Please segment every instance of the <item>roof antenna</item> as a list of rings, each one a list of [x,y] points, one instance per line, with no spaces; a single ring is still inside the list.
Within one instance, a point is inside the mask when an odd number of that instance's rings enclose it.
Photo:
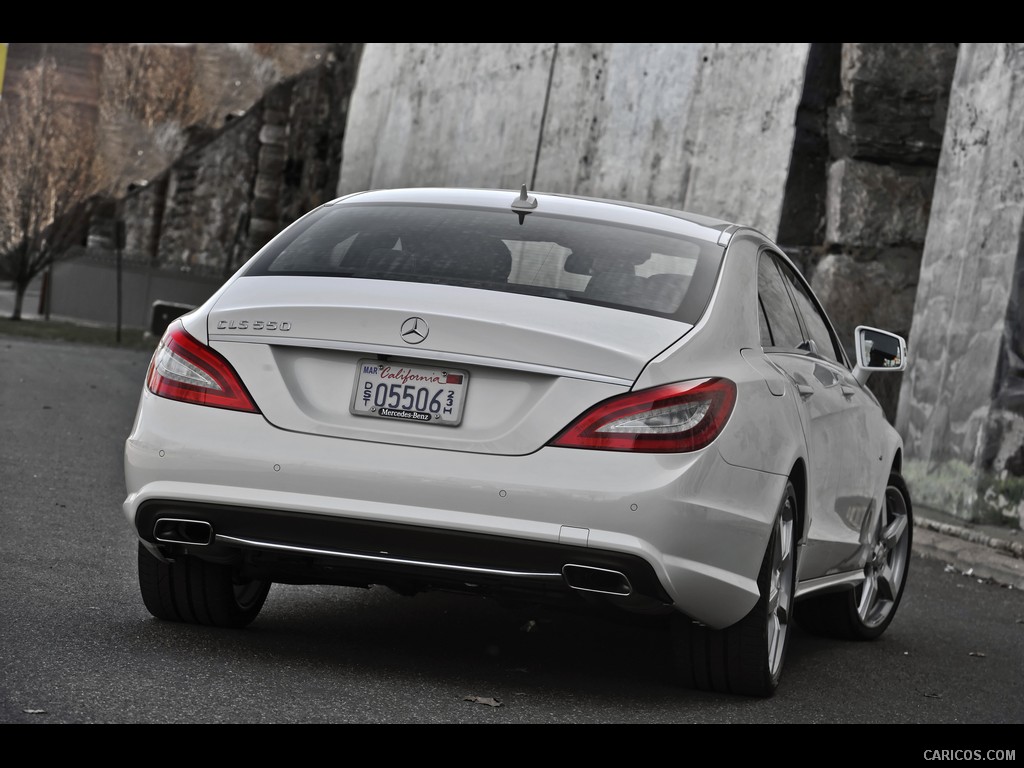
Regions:
[[[528,195],[527,189],[527,185],[523,183],[519,197],[514,200],[511,205],[512,209],[518,213],[520,226],[525,221],[525,215],[537,207],[537,201],[535,197]]]

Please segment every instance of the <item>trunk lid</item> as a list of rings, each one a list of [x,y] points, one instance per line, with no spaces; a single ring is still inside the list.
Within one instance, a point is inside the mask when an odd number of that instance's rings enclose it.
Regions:
[[[268,421],[281,429],[310,434],[496,454],[525,454],[538,449],[578,414],[596,402],[629,389],[648,361],[681,338],[692,326],[673,319],[549,298],[455,286],[338,277],[242,276],[225,288],[210,310],[207,323],[210,345],[233,365]],[[455,407],[461,399],[461,419],[447,421],[428,401],[440,394],[439,386],[453,382]],[[390,408],[373,410],[374,392],[391,394]],[[360,404],[356,394],[366,389],[371,394]],[[429,420],[422,413],[436,410]]]

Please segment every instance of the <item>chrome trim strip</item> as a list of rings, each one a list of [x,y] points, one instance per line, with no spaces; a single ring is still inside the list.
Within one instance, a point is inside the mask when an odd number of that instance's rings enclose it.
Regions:
[[[398,346],[352,342],[341,342],[317,339],[272,336],[209,334],[209,342],[235,342],[304,347],[355,352],[361,354],[382,354],[405,358],[435,360],[464,365],[479,365],[610,384],[628,387],[632,386],[634,380],[583,371],[495,358],[447,353],[407,346]]]
[[[823,590],[840,586],[849,585],[856,585],[864,581],[864,571],[855,571],[822,577],[815,579],[799,582],[796,589],[795,598],[799,598]]]
[[[240,545],[278,551],[311,555],[317,555],[365,561],[426,567],[448,571],[521,578],[548,578],[563,581],[561,573],[527,572],[498,570],[494,569],[391,557],[384,555],[371,555],[363,553],[352,553],[280,544],[240,538],[216,533],[215,540],[219,543]]]

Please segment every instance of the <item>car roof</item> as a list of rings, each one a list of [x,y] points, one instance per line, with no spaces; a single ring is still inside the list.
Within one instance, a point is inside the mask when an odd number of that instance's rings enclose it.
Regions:
[[[327,206],[350,203],[371,204],[388,204],[439,205],[514,210],[524,213],[541,212],[553,215],[600,220],[604,222],[672,231],[679,234],[725,246],[734,232],[739,229],[750,229],[728,221],[664,207],[601,198],[555,193],[527,192],[525,185],[522,190],[457,187],[413,187],[372,190],[352,193],[328,202]],[[513,203],[525,200],[536,201],[536,206],[514,207]]]

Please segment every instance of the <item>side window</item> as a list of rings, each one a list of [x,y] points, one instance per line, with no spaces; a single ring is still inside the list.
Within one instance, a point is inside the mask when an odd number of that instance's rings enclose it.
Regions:
[[[768,322],[763,303],[759,296],[758,301],[758,311],[760,335],[760,339],[762,347],[769,347],[774,346],[770,326]]]
[[[836,342],[820,309],[804,284],[792,268],[780,261],[778,266],[793,289],[794,299],[810,338],[814,343],[818,355],[833,362],[841,362],[842,358],[838,351]]]
[[[771,347],[795,349],[804,341],[796,310],[790,297],[790,293],[773,257],[766,252],[759,257],[758,268],[758,295],[762,313],[762,345]],[[768,339],[764,338],[767,331]]]

